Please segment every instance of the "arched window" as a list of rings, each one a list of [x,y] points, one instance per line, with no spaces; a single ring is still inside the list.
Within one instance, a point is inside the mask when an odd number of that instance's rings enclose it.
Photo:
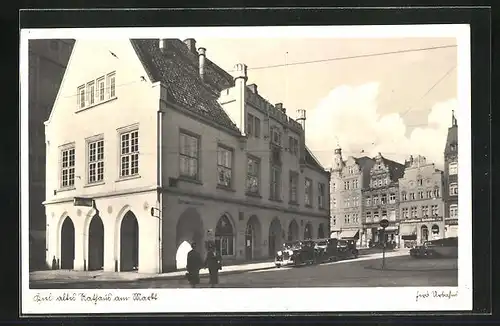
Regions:
[[[230,256],[234,255],[234,240],[235,236],[233,227],[227,215],[223,215],[219,220],[216,227],[215,232],[215,238],[216,250],[223,256]]]
[[[431,229],[432,230],[432,234],[439,234],[439,226],[437,225],[433,225]]]
[[[438,186],[436,186],[433,191],[433,198],[439,198],[440,196],[440,190]]]
[[[451,183],[449,186],[449,193],[451,196],[455,196],[458,195],[458,184],[456,183]]]
[[[402,192],[401,193],[401,199],[402,201],[406,201],[408,199],[407,194],[407,193],[408,192],[404,191]]]

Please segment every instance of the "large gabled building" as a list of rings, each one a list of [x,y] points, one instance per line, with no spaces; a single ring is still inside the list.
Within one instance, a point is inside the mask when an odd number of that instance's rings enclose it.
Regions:
[[[46,208],[48,248],[46,259],[64,269],[118,271],[161,272],[185,267],[186,255],[192,241],[197,242],[202,253],[206,242],[212,240],[225,261],[251,260],[272,257],[284,241],[327,236],[329,219],[329,174],[317,161],[305,145],[306,116],[302,109],[295,120],[288,116],[283,104],[271,104],[259,94],[256,85],[247,85],[247,67],[243,64],[235,65],[233,73],[229,74],[208,59],[204,48],[196,49],[196,40],[159,39],[136,39],[111,41],[77,40],[51,114],[46,124],[47,174]],[[91,206],[79,197],[93,200]]]
[[[447,138],[444,151],[444,177],[443,198],[445,206],[444,210],[445,220],[445,237],[453,237],[458,236],[459,215],[458,208],[458,194],[459,190],[458,175],[458,126],[456,117],[452,111],[452,123],[448,130]]]

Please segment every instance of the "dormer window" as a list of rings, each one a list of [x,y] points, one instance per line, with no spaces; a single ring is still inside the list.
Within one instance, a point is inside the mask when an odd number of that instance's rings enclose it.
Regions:
[[[87,82],[83,85],[79,86],[77,90],[77,105],[78,109],[84,109],[107,101],[116,98],[116,87],[115,82],[116,76],[115,71],[106,75],[93,80]]]

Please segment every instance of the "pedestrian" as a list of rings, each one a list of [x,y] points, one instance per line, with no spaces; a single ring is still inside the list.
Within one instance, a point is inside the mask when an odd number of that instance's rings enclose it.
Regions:
[[[188,280],[191,285],[192,288],[196,287],[196,285],[200,283],[200,277],[199,272],[202,266],[202,260],[201,256],[196,249],[196,243],[194,242],[191,244],[192,250],[188,252],[187,259],[187,263],[186,267],[188,274]]]
[[[218,278],[219,270],[223,269],[222,268],[222,265],[221,256],[216,252],[213,244],[209,244],[207,255],[205,262],[205,267],[208,268],[209,272],[209,282],[211,286],[211,287],[215,287],[216,284],[218,284]]]

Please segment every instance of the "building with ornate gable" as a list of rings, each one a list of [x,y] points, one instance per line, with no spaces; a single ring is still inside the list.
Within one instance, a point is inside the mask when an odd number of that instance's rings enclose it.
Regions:
[[[399,210],[400,222],[399,229],[400,243],[406,247],[410,247],[417,244],[421,244],[428,240],[433,240],[443,238],[445,233],[444,216],[443,190],[444,186],[443,171],[437,169],[433,163],[427,162],[426,158],[421,156],[411,157],[405,163],[404,176],[399,180],[400,204]]]
[[[458,194],[459,190],[458,181],[458,126],[456,117],[452,111],[452,124],[449,128],[444,153],[444,179],[443,196],[445,208],[445,237],[454,237],[458,236],[459,215],[458,212]]]
[[[46,199],[44,203],[47,217],[47,263],[56,260],[60,268],[82,270],[162,272],[186,267],[186,255],[192,241],[199,243],[200,253],[205,254],[204,242],[212,240],[225,261],[245,261],[272,257],[285,240],[328,237],[329,225],[329,172],[324,169],[305,145],[306,114],[304,110],[299,110],[296,119],[289,117],[282,103],[272,105],[259,94],[256,85],[247,85],[247,67],[243,64],[236,64],[233,75],[228,73],[209,60],[204,48],[196,49],[196,40],[159,39],[109,41],[77,40],[50,116],[46,123]],[[74,204],[77,196],[93,200],[91,207]]]

